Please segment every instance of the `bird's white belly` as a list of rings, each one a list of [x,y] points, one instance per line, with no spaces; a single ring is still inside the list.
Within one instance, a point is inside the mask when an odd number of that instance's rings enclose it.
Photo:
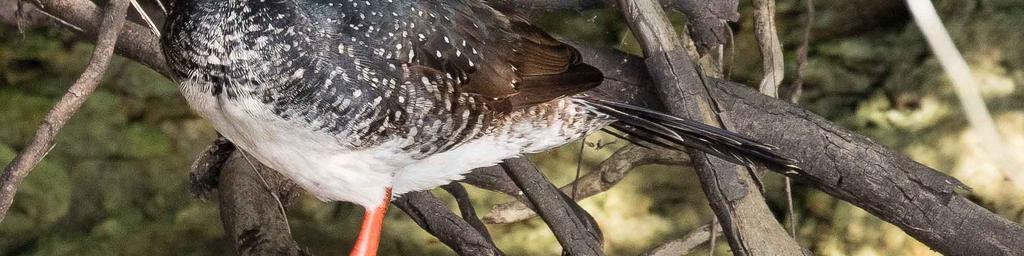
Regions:
[[[276,170],[295,182],[317,198],[327,201],[345,201],[371,207],[379,204],[386,192],[386,186],[393,183],[395,172],[401,167],[412,163],[413,159],[400,150],[401,141],[397,140],[374,147],[356,150],[348,146],[346,142],[331,134],[314,131],[293,121],[286,120],[270,112],[271,107],[256,100],[243,97],[231,100],[221,99],[207,93],[182,91],[194,110],[209,121],[225,137],[266,165]]]
[[[540,126],[530,123],[514,125],[505,131],[486,135],[446,151],[416,160],[401,148],[408,140],[400,138],[369,148],[353,149],[344,139],[332,134],[314,131],[294,121],[286,120],[270,112],[272,108],[255,99],[240,97],[231,101],[205,93],[182,90],[191,107],[209,121],[225,137],[266,165],[281,173],[321,200],[351,202],[367,207],[374,207],[380,203],[388,186],[392,187],[395,196],[414,191],[427,190],[460,179],[472,169],[494,165],[505,159],[516,157],[522,154],[544,150],[564,144],[575,138],[566,137],[558,132],[562,124],[554,123]]]

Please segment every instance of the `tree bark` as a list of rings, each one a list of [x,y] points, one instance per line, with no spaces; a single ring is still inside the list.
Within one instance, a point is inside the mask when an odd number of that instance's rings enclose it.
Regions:
[[[942,253],[950,255],[1012,255],[1024,251],[1024,229],[957,194],[955,190],[964,187],[959,181],[913,161],[907,157],[829,122],[823,118],[784,101],[766,97],[744,85],[731,82],[711,79],[706,88],[724,115],[738,121],[731,124],[733,129],[760,141],[778,146],[782,152],[800,161],[804,171],[785,174],[813,187],[856,205],[899,227],[915,238]],[[583,53],[585,62],[600,68],[608,78],[604,84],[587,93],[627,103],[664,110],[664,105],[652,88],[652,83],[642,59],[611,50],[577,46]],[[168,75],[156,39],[143,26],[126,24],[117,48],[119,53]],[[51,13],[80,27],[99,27],[99,12],[94,4],[86,0],[40,0],[40,2],[60,5],[44,5]],[[96,30],[83,31],[84,37],[95,38]],[[64,9],[60,8],[88,8],[84,9]]]
[[[295,185],[276,172],[256,162],[249,162],[241,156],[241,151],[235,151],[220,170],[219,185],[220,214],[228,237],[232,240],[239,255],[306,255],[292,238],[290,228],[282,207],[296,195]]]
[[[460,255],[475,256],[504,255],[501,251],[496,247],[485,230],[482,231],[464,219],[452,213],[446,205],[428,191],[407,193],[393,203],[401,209],[418,224]]]
[[[804,251],[785,231],[771,213],[747,168],[733,164],[698,151],[690,150],[690,156],[712,208],[720,221],[726,237],[735,255],[801,255]],[[708,93],[705,84],[706,79],[694,65],[680,39],[673,29],[661,7],[653,0],[621,0],[620,5],[633,32],[641,43],[654,84],[669,113],[679,116],[702,121],[710,125],[721,127],[732,120],[724,120],[717,115],[717,108]]]

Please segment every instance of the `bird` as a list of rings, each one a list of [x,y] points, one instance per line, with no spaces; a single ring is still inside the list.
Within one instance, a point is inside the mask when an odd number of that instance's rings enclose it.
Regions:
[[[603,129],[644,145],[677,149],[694,148],[736,163],[796,170],[797,162],[778,153],[776,148],[716,127],[608,99],[591,98],[582,93],[600,85],[605,78],[599,69],[585,63],[578,51],[541,30],[520,14],[494,7],[482,0],[171,0],[160,44],[174,78],[189,107],[247,154],[279,172],[322,201],[354,203],[365,208],[362,227],[350,255],[376,255],[383,218],[391,200],[409,192],[427,190],[459,180],[472,169],[494,165],[503,160],[555,148]]]

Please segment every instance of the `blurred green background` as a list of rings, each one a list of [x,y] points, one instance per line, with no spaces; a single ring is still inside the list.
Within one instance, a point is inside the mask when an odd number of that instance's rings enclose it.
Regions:
[[[186,188],[189,163],[212,139],[215,131],[189,111],[172,82],[130,60],[115,58],[100,90],[96,92],[58,137],[56,146],[20,188],[13,208],[0,227],[0,255],[220,255],[233,253],[221,226],[215,201],[203,202],[191,198]],[[968,197],[1014,222],[1024,223],[1024,188],[1014,188],[995,168],[990,159],[974,144],[978,141],[963,116],[951,86],[900,1],[819,1],[802,105],[820,115],[960,179],[973,188]],[[1013,157],[1024,157],[1024,48],[1024,3],[1016,0],[937,0],[939,12],[980,82],[981,89]],[[0,25],[0,163],[7,163],[27,142],[44,115],[82,70],[93,47],[65,31],[47,28],[18,29]],[[636,255],[668,239],[677,238],[710,220],[710,211],[692,171],[684,167],[652,166],[639,168],[612,190],[581,202],[603,227],[609,255]],[[795,193],[800,244],[821,255],[934,255],[928,248],[896,228],[855,207],[797,183]],[[292,228],[298,242],[318,254],[337,255],[347,250],[341,241],[352,240],[361,211],[348,204],[320,202],[306,196],[289,207]],[[563,37],[636,52],[636,47],[615,10],[555,13],[537,23]],[[519,223],[488,225],[499,246],[510,255],[557,255],[561,250],[543,222],[535,219]],[[382,245],[382,255],[453,255],[449,249],[416,226],[399,210],[390,211]],[[761,63],[753,37],[749,6],[742,7],[742,21],[734,25],[736,46],[732,80],[755,85],[761,76]],[[778,29],[786,48],[787,82],[795,71],[794,52],[800,41],[805,9],[803,1],[778,1]],[[579,142],[559,150],[533,156],[554,183],[563,185],[573,178]],[[785,216],[785,201],[780,176],[767,174],[768,199],[777,216]],[[478,214],[486,214],[494,204],[510,201],[509,197],[470,188]],[[583,169],[585,173],[624,141],[604,150],[587,149]],[[724,241],[716,248],[721,254],[728,254]],[[451,202],[443,191],[436,194]]]

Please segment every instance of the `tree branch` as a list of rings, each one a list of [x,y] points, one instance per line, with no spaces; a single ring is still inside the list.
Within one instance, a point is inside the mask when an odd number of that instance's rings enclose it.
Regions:
[[[639,166],[654,164],[677,165],[690,165],[688,156],[662,149],[654,150],[632,145],[628,145],[620,149],[599,164],[596,170],[587,174],[575,181],[560,188],[562,194],[572,194],[573,188],[577,188],[578,197],[574,200],[578,201],[608,190],[624,178],[628,172]],[[489,223],[496,224],[504,224],[522,221],[536,216],[535,212],[522,201],[514,201],[494,206],[492,211],[483,218]]]
[[[803,172],[785,174],[806,184],[863,208],[878,217],[899,227],[915,238],[942,253],[952,255],[1010,255],[1024,250],[1024,229],[955,193],[955,189],[965,187],[960,182],[843,128],[797,106],[761,95],[747,86],[732,82],[712,79],[708,86],[710,95],[719,105],[724,114],[735,120],[732,128],[753,138],[780,147],[781,152],[802,162]],[[577,45],[587,63],[596,66],[604,72],[607,78],[604,84],[586,94],[657,109],[664,109],[663,104],[651,86],[652,82],[642,59],[619,52]],[[156,37],[145,31],[141,26],[130,24],[138,37],[123,37],[118,46],[119,52],[156,70],[166,70],[161,59]],[[75,25],[99,27],[99,19],[84,14]],[[64,2],[64,8],[71,8],[86,3],[95,8],[88,0],[50,0],[45,2]],[[56,13],[84,13],[80,10],[64,10]]]
[[[1015,252],[1024,251],[1024,228],[972,202],[954,190],[967,188],[960,181],[914,161],[910,158],[832,123],[817,115],[785,101],[768,97],[743,84],[727,81],[712,79],[708,86],[710,95],[722,106],[721,115],[743,121],[734,123],[734,130],[763,142],[778,146],[783,154],[799,160],[803,171],[782,173],[799,181],[864,209],[883,220],[899,227],[910,235],[935,250],[948,255],[1011,255]],[[608,82],[586,93],[593,96],[614,99],[624,103],[649,106],[656,109],[663,109],[662,104],[648,85],[653,83],[643,70],[648,70],[641,58],[618,52],[581,47],[581,51],[586,62],[606,71]]]
[[[710,223],[699,227],[693,230],[682,238],[669,241],[643,254],[645,256],[664,256],[687,255],[694,249],[702,244],[711,240],[713,235],[718,235],[713,233],[712,235]],[[708,248],[713,251],[715,248]]]
[[[159,44],[159,38],[152,34],[149,28],[135,23],[127,22],[124,26],[117,40],[115,52],[120,55],[137,61],[168,77],[172,77],[166,63]],[[36,7],[76,26],[85,29],[79,33],[90,38],[96,34],[99,28],[101,13],[96,5],[88,0],[30,0]]]
[[[77,112],[88,97],[98,86],[109,65],[120,30],[125,22],[125,15],[128,5],[126,0],[114,0],[109,3],[104,12],[96,41],[96,45],[89,63],[80,76],[58,103],[50,110],[37,130],[28,146],[19,153],[12,162],[6,166],[0,178],[0,221],[2,221],[13,202],[18,186],[28,174],[54,146],[53,140],[69,119]]]
[[[395,205],[401,209],[419,225],[454,250],[460,255],[504,255],[496,246],[485,231],[481,231],[465,220],[465,214],[462,219],[452,213],[447,206],[428,191],[406,193],[399,199],[394,201]]]
[[[256,162],[250,163],[243,158],[240,151],[235,151],[219,171],[219,190],[220,212],[225,231],[240,255],[307,255],[292,238],[290,227],[278,204],[278,200],[285,205],[299,194],[297,186],[273,170]]]
[[[529,200],[534,204],[542,218],[551,229],[562,246],[564,251],[570,255],[604,255],[602,248],[603,237],[596,223],[589,214],[582,210],[576,203],[560,192],[544,178],[542,174],[526,158],[518,158],[505,161],[501,164],[512,179],[520,188]]]
[[[689,151],[690,155],[712,207],[721,223],[734,254],[739,255],[800,255],[804,250],[792,239],[785,235],[785,231],[771,213],[756,187],[750,171],[745,168],[708,155],[698,151]],[[729,120],[717,116],[717,107],[707,91],[704,78],[690,60],[686,51],[661,8],[652,0],[620,0],[622,9],[631,28],[643,47],[650,72],[661,97],[665,102],[669,113],[694,120],[700,120],[710,125],[721,127]]]
[[[467,191],[460,183],[456,182],[450,183],[441,187],[455,198],[459,208],[461,216],[465,221],[479,232],[485,238],[493,244],[491,236],[483,222],[478,218]]]

